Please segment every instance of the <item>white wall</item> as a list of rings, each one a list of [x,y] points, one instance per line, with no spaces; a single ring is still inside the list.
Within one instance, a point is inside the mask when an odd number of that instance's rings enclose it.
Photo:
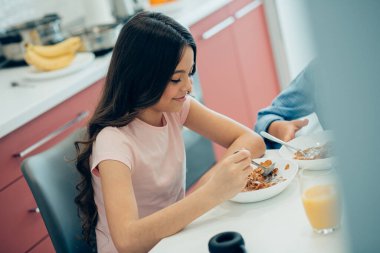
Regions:
[[[58,13],[62,19],[62,27],[69,26],[82,22],[82,23],[86,22],[86,25],[92,25],[98,21],[111,22],[114,20],[111,16],[109,2],[108,0],[0,0],[0,31],[5,29],[13,25],[18,24],[35,19],[40,18],[46,14],[51,13]],[[85,20],[89,18],[92,20]]]
[[[277,69],[280,76],[280,81],[283,88],[287,86],[292,79],[297,75],[314,56],[313,40],[310,31],[310,24],[305,5],[304,0],[264,0],[273,49],[276,60]]]
[[[83,4],[77,0],[10,0],[0,0],[0,30],[5,29],[12,25],[19,24],[23,22],[35,19],[40,18],[44,15],[50,13],[57,13],[61,16],[63,25],[67,25],[82,17],[84,12]]]

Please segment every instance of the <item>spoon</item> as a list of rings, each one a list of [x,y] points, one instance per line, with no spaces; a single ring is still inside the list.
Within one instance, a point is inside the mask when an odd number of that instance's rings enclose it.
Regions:
[[[301,153],[305,158],[311,158],[315,156],[315,152],[305,152],[305,151],[301,149],[291,145],[286,142],[285,142],[270,134],[264,131],[261,131],[260,134],[261,135],[266,138],[270,140],[283,145],[286,146],[286,147]]]
[[[11,83],[11,87],[26,87],[31,88],[36,87],[32,84],[19,82],[17,81],[12,81]]]
[[[251,163],[263,169],[263,171],[264,171],[262,175],[264,176],[268,176],[275,168],[275,163],[273,163],[268,167],[266,167],[258,163],[253,160],[251,160]],[[240,151],[235,151],[234,154],[235,154]]]
[[[277,163],[273,163],[268,167],[266,167],[258,163],[253,160],[251,160],[251,163],[263,169],[264,171],[262,175],[264,176],[268,176],[275,168],[275,164]]]

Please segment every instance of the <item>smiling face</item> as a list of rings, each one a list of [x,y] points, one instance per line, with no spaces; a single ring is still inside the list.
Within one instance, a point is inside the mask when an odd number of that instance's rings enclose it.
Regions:
[[[162,112],[179,112],[182,108],[183,104],[185,101],[188,93],[190,93],[192,89],[192,78],[194,63],[194,54],[192,48],[188,46],[184,48],[181,60],[180,61],[175,70],[158,103],[144,110],[138,117],[142,120],[153,125],[157,125],[157,122],[161,122]]]
[[[163,112],[178,112],[182,109],[183,103],[186,99],[187,94],[191,92],[192,86],[192,78],[194,63],[194,55],[193,51],[191,47],[185,47],[183,53],[182,57],[173,74],[170,81],[165,90],[158,103],[153,106],[156,110]]]

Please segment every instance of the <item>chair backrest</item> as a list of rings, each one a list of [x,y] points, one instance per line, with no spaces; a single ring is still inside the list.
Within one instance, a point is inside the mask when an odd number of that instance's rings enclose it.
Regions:
[[[93,252],[89,246],[81,239],[81,225],[74,199],[77,194],[76,185],[80,179],[80,175],[77,171],[73,160],[76,158],[76,153],[74,143],[85,131],[80,129],[58,144],[44,152],[30,157],[25,160],[22,165],[22,172],[32,192],[57,253],[82,253]]]

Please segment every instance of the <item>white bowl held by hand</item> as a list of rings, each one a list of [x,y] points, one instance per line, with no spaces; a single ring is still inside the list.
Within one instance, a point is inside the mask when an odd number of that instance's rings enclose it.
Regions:
[[[292,161],[297,163],[301,169],[319,170],[328,169],[333,165],[335,161],[335,157],[330,154],[327,158],[308,160],[302,160],[294,159],[295,155],[295,151],[288,148],[283,145],[279,150],[280,155],[284,158]],[[330,131],[322,131],[317,133],[298,137],[288,142],[290,145],[294,146],[303,150],[309,148],[323,145],[329,142],[333,142],[333,133]]]
[[[298,171],[298,167],[297,163],[284,159],[280,157],[264,157],[266,158],[253,159],[258,163],[263,162],[271,159],[272,163],[276,163],[276,168],[278,168],[278,172],[275,179],[284,179],[269,187],[257,190],[244,192],[239,193],[233,197],[230,201],[242,203],[256,202],[268,199],[273,197],[277,195],[283,191],[291,182],[295,177]]]

